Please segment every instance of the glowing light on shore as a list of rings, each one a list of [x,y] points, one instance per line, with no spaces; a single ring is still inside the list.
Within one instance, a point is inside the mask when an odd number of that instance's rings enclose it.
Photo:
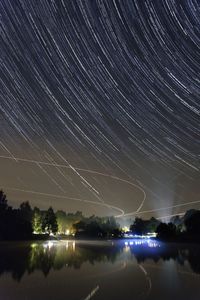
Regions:
[[[155,240],[147,238],[145,240],[145,238],[143,239],[133,239],[130,241],[126,241],[124,242],[125,248],[125,250],[131,246],[142,246],[150,248],[154,248],[161,247],[161,243]]]

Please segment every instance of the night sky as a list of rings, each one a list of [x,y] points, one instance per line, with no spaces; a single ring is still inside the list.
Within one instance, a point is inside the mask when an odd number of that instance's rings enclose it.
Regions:
[[[36,205],[43,209],[51,205],[56,209],[71,211],[81,210],[84,214],[111,215],[129,214],[131,218],[136,211],[142,217],[154,216],[159,217],[182,213],[189,208],[200,208],[200,32],[200,5],[198,0],[98,0],[85,1],[77,0],[0,0],[0,179],[0,187],[4,189],[12,205],[16,206],[28,199],[32,206]]]

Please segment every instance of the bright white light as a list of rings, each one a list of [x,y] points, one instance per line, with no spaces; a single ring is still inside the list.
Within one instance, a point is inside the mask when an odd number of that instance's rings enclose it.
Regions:
[[[50,241],[48,243],[48,247],[50,250],[53,246],[53,243],[54,242]]]
[[[65,232],[66,235],[70,235],[70,230],[68,228]]]
[[[69,246],[68,240],[66,243],[66,250],[68,250]]]
[[[51,249],[54,245],[53,241],[48,241],[48,242],[43,244],[43,247],[46,249]]]

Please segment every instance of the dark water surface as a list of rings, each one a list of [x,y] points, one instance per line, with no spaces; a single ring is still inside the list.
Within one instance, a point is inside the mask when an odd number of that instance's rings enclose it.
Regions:
[[[0,243],[0,299],[6,300],[21,299],[32,299],[43,300],[47,299],[88,300],[102,300],[161,299],[200,300],[200,246],[174,245],[160,243],[150,240],[122,240],[120,241],[107,241],[103,242],[87,241],[57,241],[26,243]]]

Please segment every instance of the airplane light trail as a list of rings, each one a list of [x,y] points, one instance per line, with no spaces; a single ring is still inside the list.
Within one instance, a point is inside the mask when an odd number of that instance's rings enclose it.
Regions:
[[[143,210],[141,210],[145,202],[146,198],[146,194],[144,190],[143,190],[141,186],[134,183],[125,179],[123,179],[113,175],[100,172],[93,170],[88,170],[88,169],[72,167],[68,165],[55,163],[56,162],[47,162],[28,159],[20,158],[14,156],[10,157],[0,155],[0,159],[6,159],[13,160],[17,162],[20,162],[33,163],[37,165],[43,165],[52,166],[58,168],[66,168],[71,169],[77,173],[81,176],[81,180],[83,177],[76,171],[88,172],[86,173],[95,174],[101,176],[108,177],[115,180],[126,183],[134,187],[139,189],[143,194],[143,198],[137,210],[133,212],[125,213],[124,210],[115,206],[109,205],[111,204],[106,203],[100,199],[100,203],[98,202],[86,200],[79,199],[76,201],[83,201],[83,202],[95,204],[100,205],[117,210],[121,212],[122,213],[114,217],[119,218],[144,214],[157,212],[185,206],[200,203],[200,200],[184,203],[156,209],[148,210],[141,211]],[[47,193],[33,192],[31,190],[30,193],[37,193],[41,195],[52,195]],[[77,198],[72,198],[64,196],[59,196],[59,198],[63,198],[70,199],[72,200]],[[55,198],[55,195],[50,196]],[[97,193],[95,196],[98,197]],[[30,191],[25,191],[25,192],[29,192]],[[86,181],[85,179],[84,182]]]
[[[63,196],[65,195],[58,195],[49,193],[45,193],[31,190],[26,190],[17,188],[7,187],[6,186],[2,188],[4,188],[7,190],[13,191],[17,191],[20,192],[33,194],[42,196],[62,199],[66,199],[74,201],[78,201],[80,202],[87,203],[95,205],[97,205],[105,207],[111,208],[120,212],[121,214],[119,215],[114,216],[116,217],[122,217],[124,213],[125,212],[121,209],[115,206],[105,203],[92,201],[90,200],[78,198]]]
[[[34,160],[27,159],[21,158],[12,157],[4,156],[1,155],[0,158],[5,159],[16,160],[19,162],[33,163],[37,165],[46,165],[61,168],[65,168],[72,169],[76,174],[78,173],[80,178],[83,179],[84,177],[81,175],[80,175],[78,171],[81,171],[86,172],[91,174],[95,174],[101,176],[108,177],[112,179],[120,181],[130,185],[138,189],[142,192],[143,196],[141,203],[138,208],[133,214],[139,212],[144,204],[144,203],[146,199],[146,194],[142,187],[137,184],[131,182],[125,179],[120,178],[116,176],[104,173],[99,172],[97,171],[80,168],[75,168],[70,165],[53,163],[51,162],[46,162]],[[84,181],[85,182],[87,182],[87,185],[91,186],[85,178]],[[120,211],[123,211],[121,217],[124,216],[125,214],[123,210]],[[92,190],[96,191],[93,187]],[[120,217],[120,216],[121,215],[117,216],[115,217]]]

